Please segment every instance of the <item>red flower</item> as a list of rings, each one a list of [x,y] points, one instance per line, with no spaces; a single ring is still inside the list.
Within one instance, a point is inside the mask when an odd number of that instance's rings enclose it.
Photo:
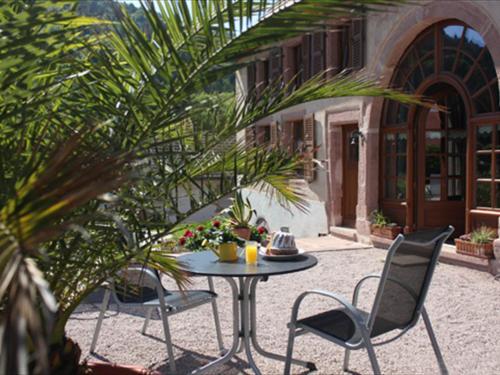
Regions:
[[[216,220],[212,223],[215,228],[219,228],[221,226],[221,222],[218,220]]]
[[[261,226],[257,228],[259,234],[261,235],[267,232],[267,230],[263,227]]]
[[[186,230],[184,234],[184,237],[191,237],[195,236],[192,234],[194,233],[189,230]]]
[[[204,230],[204,227],[201,225],[197,227],[197,230],[201,232],[202,231]]]
[[[181,237],[179,240],[179,244],[180,246],[184,246],[186,242],[186,238],[185,237]]]

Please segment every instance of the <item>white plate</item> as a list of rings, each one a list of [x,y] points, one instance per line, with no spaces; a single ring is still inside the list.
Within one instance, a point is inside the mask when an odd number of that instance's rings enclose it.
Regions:
[[[276,261],[280,261],[293,260],[305,253],[304,252],[304,250],[300,249],[298,249],[298,253],[297,254],[285,255],[270,255],[266,254],[266,248],[262,247],[260,247],[259,252],[263,259],[267,260]]]

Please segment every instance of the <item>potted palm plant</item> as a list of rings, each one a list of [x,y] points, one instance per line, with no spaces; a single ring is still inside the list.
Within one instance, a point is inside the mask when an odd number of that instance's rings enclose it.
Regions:
[[[232,204],[226,212],[228,216],[234,232],[237,236],[245,240],[249,240],[251,236],[251,227],[250,222],[255,212],[255,211],[252,207],[248,198],[244,199],[242,195],[241,191],[237,191],[232,199]]]
[[[493,258],[493,242],[497,236],[496,231],[492,228],[485,226],[481,226],[468,234],[463,235],[456,239],[455,240],[456,249],[457,253],[488,259]]]
[[[402,232],[402,227],[393,222],[380,210],[374,210],[371,215],[371,227],[370,225],[372,235],[379,237],[390,239],[394,239],[396,236]]]

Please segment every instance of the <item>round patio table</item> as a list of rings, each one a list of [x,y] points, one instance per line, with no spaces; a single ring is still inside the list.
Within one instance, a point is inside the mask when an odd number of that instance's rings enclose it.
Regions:
[[[263,259],[259,253],[257,265],[247,265],[244,259],[240,258],[235,262],[220,262],[215,254],[209,250],[182,255],[178,257],[182,269],[194,275],[224,278],[229,284],[232,290],[233,308],[233,340],[231,348],[221,357],[193,371],[192,374],[201,374],[230,360],[238,351],[245,350],[249,363],[255,374],[261,374],[253,359],[252,345],[256,352],[263,356],[278,360],[285,361],[285,356],[266,351],[258,344],[256,331],[256,286],[259,281],[267,281],[269,276],[298,272],[314,267],[317,263],[317,259],[313,256],[308,254],[301,254],[296,259],[287,261],[271,261]],[[311,370],[316,370],[314,363],[293,359],[293,363],[304,366]]]

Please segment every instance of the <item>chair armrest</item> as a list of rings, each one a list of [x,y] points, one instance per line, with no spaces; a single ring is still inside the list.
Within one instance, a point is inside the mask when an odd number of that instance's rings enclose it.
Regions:
[[[382,275],[378,274],[370,274],[360,279],[356,285],[353,293],[352,304],[355,306],[357,306],[358,299],[358,295],[360,290],[363,283],[369,279],[376,278],[380,279]]]
[[[292,317],[291,324],[295,325],[296,323],[299,310],[301,304],[307,295],[317,295],[327,297],[336,301],[345,307],[346,311],[344,312],[358,325],[367,325],[362,315],[359,310],[346,299],[341,295],[331,292],[320,290],[311,290],[303,293],[297,298],[293,306],[292,311]]]

